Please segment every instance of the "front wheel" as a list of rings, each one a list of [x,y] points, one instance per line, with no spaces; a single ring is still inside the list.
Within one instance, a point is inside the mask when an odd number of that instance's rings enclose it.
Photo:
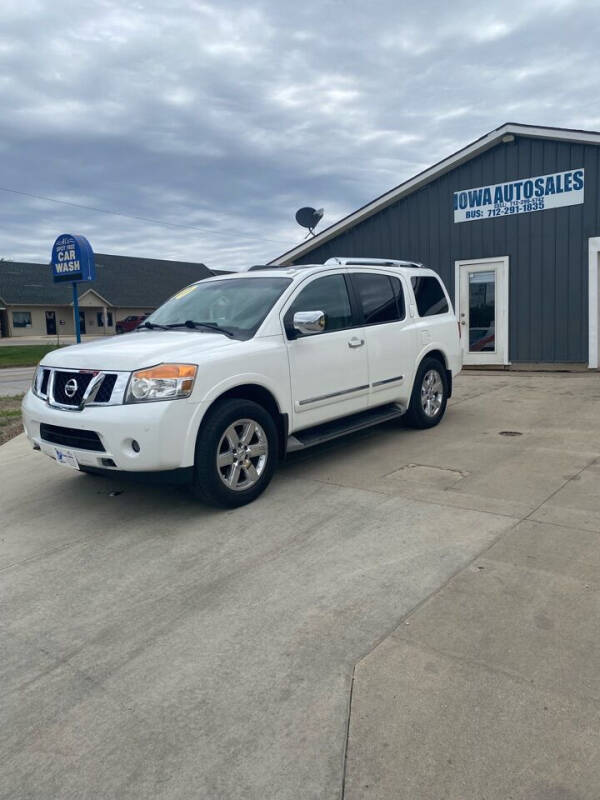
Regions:
[[[228,508],[232,508],[247,504],[257,498],[267,487],[277,466],[278,454],[278,435],[276,425],[270,414],[260,405],[252,401],[239,399],[227,399],[220,402],[209,414],[201,429],[197,440],[193,483],[192,490],[198,498],[210,504]]]
[[[404,418],[409,426],[422,429],[433,427],[439,423],[443,417],[446,409],[448,393],[448,382],[445,369],[436,358],[426,358],[421,362],[416,375],[408,411]]]

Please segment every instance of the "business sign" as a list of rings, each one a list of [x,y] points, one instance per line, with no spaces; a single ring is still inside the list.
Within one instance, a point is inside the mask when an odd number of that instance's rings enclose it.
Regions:
[[[57,238],[53,246],[51,259],[52,273],[54,282],[72,282],[91,281],[95,280],[95,267],[94,254],[88,240],[84,236],[63,234]]]
[[[454,223],[509,216],[584,203],[584,168],[562,172],[459,191],[453,194]]]

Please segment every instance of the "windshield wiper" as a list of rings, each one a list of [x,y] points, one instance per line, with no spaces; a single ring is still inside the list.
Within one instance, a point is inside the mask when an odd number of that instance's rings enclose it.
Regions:
[[[166,327],[170,328],[185,327],[192,329],[203,328],[223,334],[230,338],[235,338],[233,333],[229,330],[218,325],[212,322],[200,322],[192,320],[187,320],[184,322],[170,324]]]
[[[144,328],[152,330],[157,329],[168,330],[168,326],[162,325],[157,323],[153,323],[149,321],[145,321],[136,327],[136,331]]]

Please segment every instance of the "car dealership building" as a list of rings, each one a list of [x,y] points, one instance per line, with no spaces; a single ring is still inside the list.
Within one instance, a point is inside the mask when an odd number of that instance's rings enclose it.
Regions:
[[[600,133],[507,123],[373,201],[272,262],[280,264],[321,263],[334,256],[393,258],[420,261],[439,272],[453,297],[461,325],[465,364],[499,366],[522,363],[585,364],[593,368],[599,367],[600,267]]]

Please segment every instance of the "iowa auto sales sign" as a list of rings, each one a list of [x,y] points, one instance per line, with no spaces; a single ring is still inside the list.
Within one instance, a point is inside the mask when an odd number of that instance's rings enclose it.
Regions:
[[[453,199],[454,223],[509,216],[584,203],[584,168],[562,172],[454,192]]]

